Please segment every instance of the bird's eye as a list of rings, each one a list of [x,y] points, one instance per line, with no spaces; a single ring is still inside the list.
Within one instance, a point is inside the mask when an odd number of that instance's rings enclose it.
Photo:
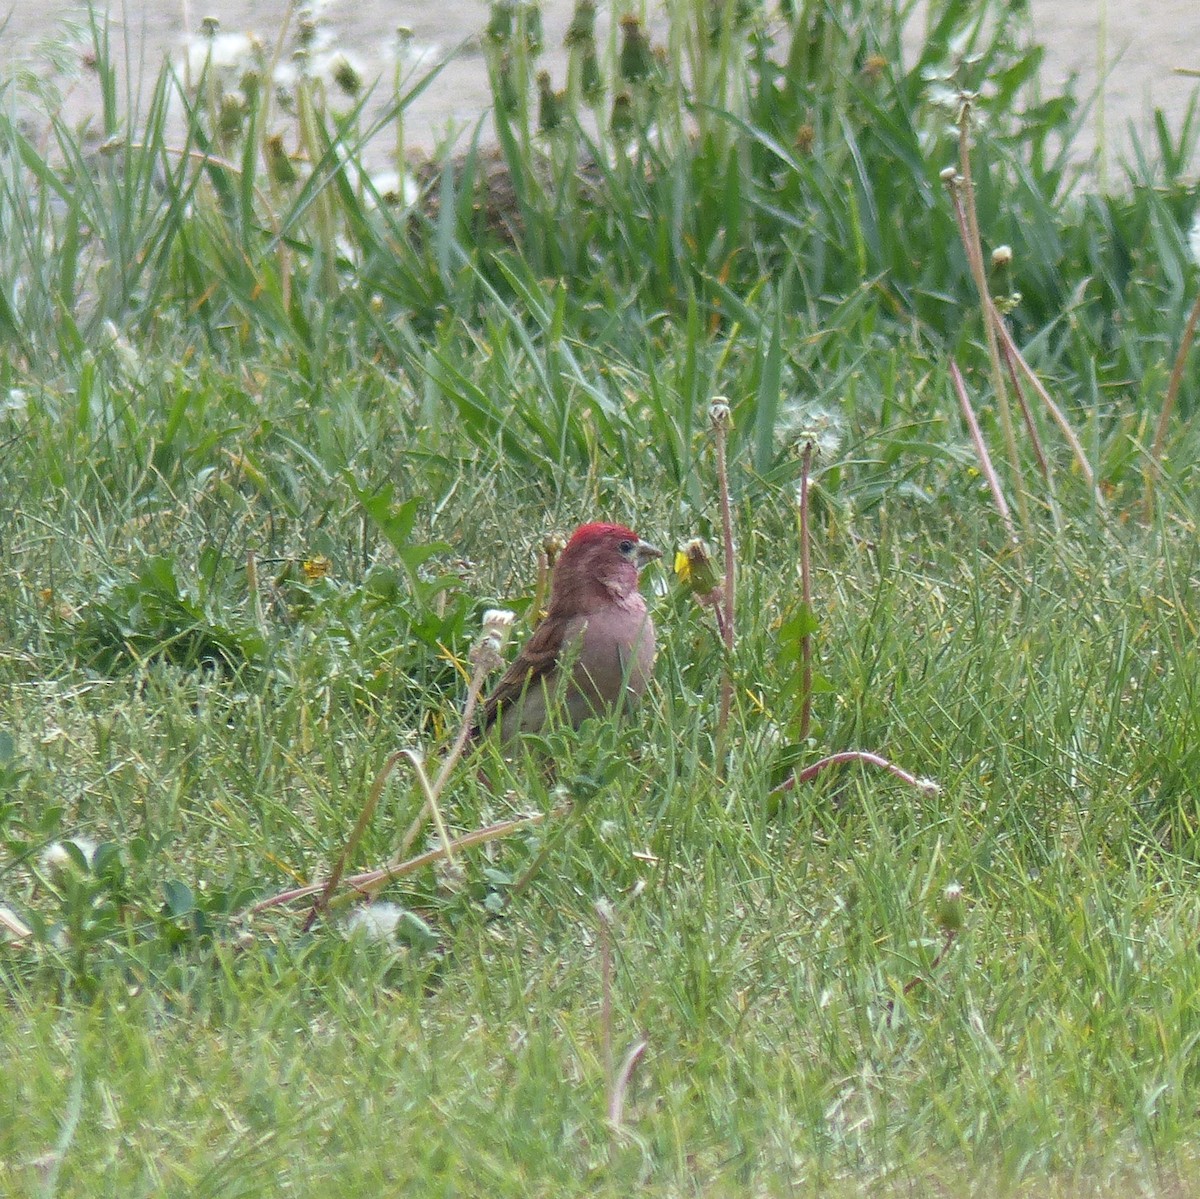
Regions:
[[[618,547],[620,553],[624,556],[630,556],[636,551],[636,543],[630,540],[623,540]]]

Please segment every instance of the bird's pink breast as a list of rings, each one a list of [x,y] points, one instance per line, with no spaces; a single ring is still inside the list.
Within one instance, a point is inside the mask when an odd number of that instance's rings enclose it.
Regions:
[[[613,603],[590,613],[582,622],[582,637],[573,673],[573,680],[583,699],[591,706],[614,704],[624,697],[635,699],[643,695],[650,677],[655,651],[655,634],[653,624],[641,595],[635,592],[622,603]]]

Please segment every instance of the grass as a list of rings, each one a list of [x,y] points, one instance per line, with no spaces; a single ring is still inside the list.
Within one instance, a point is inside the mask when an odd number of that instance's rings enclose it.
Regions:
[[[1188,1194],[1196,1187],[1197,874],[1196,377],[1174,367],[1200,279],[1189,252],[1196,122],[1130,163],[1119,190],[1093,192],[1070,154],[1080,112],[1071,97],[1042,97],[1029,30],[932,4],[916,58],[900,52],[907,6],[869,0],[843,7],[673,6],[662,53],[640,54],[650,24],[576,21],[569,79],[544,81],[532,10],[495,11],[485,49],[497,99],[498,150],[479,140],[396,183],[365,165],[380,137],[403,143],[404,108],[429,79],[401,79],[377,118],[354,80],[304,70],[277,96],[271,72],[301,45],[259,48],[245,64],[124,93],[106,27],[91,23],[91,54],[104,81],[103,152],[60,119],[53,89],[15,70],[0,91],[0,542],[10,581],[0,594],[0,945],[0,1190],[44,1195],[473,1194]],[[438,754],[452,739],[483,611],[530,606],[542,536],[602,513],[665,545],[724,541],[710,403],[729,396],[727,467],[738,589],[732,650],[685,587],[659,574],[651,597],[661,642],[654,687],[633,722],[553,732],[517,760],[457,770],[440,800],[453,836],[534,812],[546,819],[403,877],[385,895],[404,910],[394,938],[350,933],[344,906],[303,932],[307,904],[250,907],[334,868],[384,762],[400,747]],[[1044,473],[1024,427],[1005,452],[978,293],[941,172],[961,165],[955,124],[971,92],[970,174],[984,257],[1009,244],[987,281],[1024,355],[1068,418],[1100,488],[1098,501],[1062,433],[1032,399]],[[425,798],[403,767],[393,774],[346,872],[391,860]],[[1013,545],[950,383],[953,360],[1009,501],[1026,488]],[[787,790],[791,772],[848,750],[869,750],[940,786],[917,790],[859,763]],[[798,484],[807,476],[811,605],[802,598]],[[41,112],[44,139],[15,117],[16,100]]]

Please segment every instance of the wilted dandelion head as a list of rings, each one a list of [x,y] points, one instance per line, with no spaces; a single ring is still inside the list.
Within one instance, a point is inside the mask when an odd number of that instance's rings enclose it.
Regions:
[[[338,91],[347,97],[354,98],[362,91],[365,68],[357,58],[342,50],[336,50],[329,54],[320,64],[320,73],[329,78]]]
[[[297,171],[285,148],[282,135],[275,132],[267,137],[264,144],[269,174],[276,183],[283,185],[294,183],[298,177]]]
[[[299,14],[297,25],[297,38],[300,48],[307,50],[315,49],[320,27],[316,15],[310,10],[302,9]]]
[[[938,921],[944,931],[950,934],[958,934],[965,924],[965,905],[962,885],[955,881],[948,884],[943,891],[938,910]]]
[[[624,143],[628,141],[632,135],[634,127],[634,113],[631,95],[626,90],[614,94],[610,115],[610,130],[614,138],[619,142]]]
[[[571,23],[564,38],[564,45],[570,47],[579,45],[594,44],[594,31],[596,12],[595,0],[577,0]]]
[[[514,10],[515,6],[512,0],[494,0],[489,9],[489,20],[485,30],[485,37],[491,42],[498,45],[507,45],[511,39],[514,25]]]
[[[709,411],[710,420],[714,428],[723,428],[728,426],[731,421],[731,406],[726,396],[719,395],[712,398]]]
[[[712,551],[704,539],[696,537],[682,544],[677,551],[674,561],[674,572],[681,585],[699,596],[708,596],[722,583],[713,562]]]
[[[326,555],[316,555],[312,557],[304,559],[301,564],[302,572],[306,581],[311,583],[316,582],[328,576],[332,568],[332,563]]]
[[[549,72],[544,69],[536,73],[535,81],[538,93],[538,128],[541,133],[551,133],[562,124],[564,95],[554,90]]]
[[[836,456],[841,444],[842,432],[842,419],[840,414],[824,406],[805,403],[797,398],[783,406],[776,427],[776,435],[783,445],[793,447],[801,455],[807,450],[813,458],[829,460]]]

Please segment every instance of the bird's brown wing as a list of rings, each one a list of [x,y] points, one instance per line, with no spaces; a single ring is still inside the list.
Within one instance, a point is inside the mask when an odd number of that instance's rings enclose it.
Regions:
[[[525,694],[544,680],[548,681],[555,668],[567,634],[570,620],[549,614],[538,626],[482,705],[475,727],[476,733],[483,733],[493,725],[505,706],[520,702]]]

